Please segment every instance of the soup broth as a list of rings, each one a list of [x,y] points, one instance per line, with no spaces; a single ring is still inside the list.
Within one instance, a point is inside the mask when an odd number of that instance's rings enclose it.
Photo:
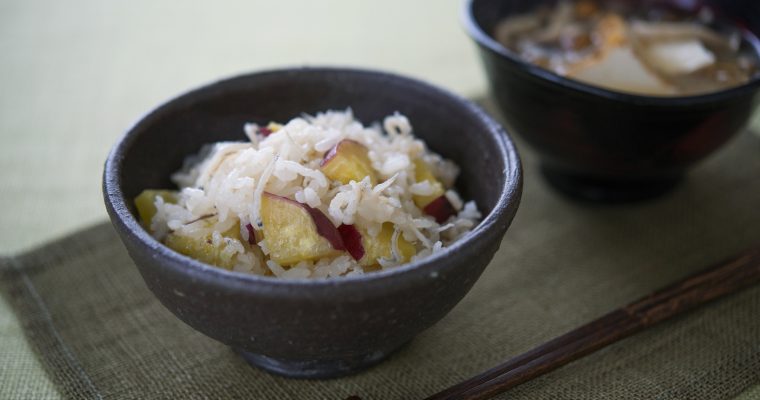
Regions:
[[[639,2],[577,0],[560,2],[550,6],[542,6],[528,13],[508,17],[497,24],[493,34],[501,44],[527,61],[561,75],[612,90],[659,96],[678,96],[703,94],[744,84],[758,74],[757,38],[749,32],[715,16],[711,9],[704,7],[694,14],[661,6],[647,6]]]

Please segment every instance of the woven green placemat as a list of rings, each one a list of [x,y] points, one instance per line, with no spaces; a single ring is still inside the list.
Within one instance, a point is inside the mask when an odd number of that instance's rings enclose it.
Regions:
[[[526,177],[523,204],[496,257],[471,292],[448,316],[381,365],[352,377],[325,381],[286,380],[250,367],[231,350],[184,325],[160,305],[149,292],[109,224],[104,223],[28,253],[0,261],[1,291],[14,309],[33,348],[63,395],[69,398],[293,398],[342,399],[354,394],[366,399],[411,399],[423,397],[472,375],[679,278],[750,246],[760,238],[760,140],[746,132],[691,174],[690,179],[662,199],[637,205],[594,207],[571,202],[554,193],[537,175],[537,167],[529,152],[524,152]],[[649,330],[521,386],[501,397],[513,399],[575,399],[608,398],[709,399],[732,398],[760,380],[760,288],[752,288]]]

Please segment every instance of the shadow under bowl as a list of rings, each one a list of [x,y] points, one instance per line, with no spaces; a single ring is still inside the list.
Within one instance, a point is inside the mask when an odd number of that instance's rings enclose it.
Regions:
[[[554,187],[571,196],[593,201],[612,202],[646,199],[666,192],[683,177],[688,168],[715,151],[747,124],[757,104],[760,77],[755,77],[744,85],[703,95],[684,97],[659,97],[631,94],[608,90],[563,77],[524,61],[516,54],[506,49],[491,36],[495,26],[505,17],[528,12],[543,4],[557,3],[551,0],[466,0],[463,19],[466,30],[476,43],[489,80],[491,93],[511,130],[523,138],[539,155],[543,174]],[[760,34],[760,2],[742,1],[706,1],[718,14],[739,23],[755,35]]]
[[[325,378],[354,373],[379,361],[443,317],[467,293],[492,258],[517,209],[521,193],[522,177],[519,158],[507,133],[478,107],[466,100],[419,81],[380,72],[326,68],[297,68],[255,73],[217,82],[177,97],[147,114],[120,139],[106,160],[103,186],[105,203],[112,222],[150,290],[177,317],[195,329],[239,351],[250,363],[275,373],[292,377]],[[456,162],[461,168],[457,188],[465,199],[475,200],[484,218],[472,232],[434,256],[396,268],[357,276],[328,279],[287,280],[232,272],[204,264],[165,247],[139,225],[132,199],[144,189],[173,187],[168,176],[180,168],[185,157],[198,151],[203,144],[225,140],[245,140],[242,129],[244,122],[286,121],[301,114],[349,107],[365,125],[398,111],[408,116],[417,134],[431,149]]]

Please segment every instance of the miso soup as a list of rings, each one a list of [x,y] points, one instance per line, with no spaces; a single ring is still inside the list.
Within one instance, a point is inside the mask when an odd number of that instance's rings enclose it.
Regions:
[[[755,77],[759,72],[758,41],[756,37],[728,21],[720,19],[706,6],[691,14],[671,7],[649,5],[645,2],[585,0],[566,1],[550,6],[542,6],[528,13],[512,16],[500,21],[493,32],[494,36],[501,44],[527,61],[561,75],[608,89],[655,96],[678,96],[704,94],[740,85]]]

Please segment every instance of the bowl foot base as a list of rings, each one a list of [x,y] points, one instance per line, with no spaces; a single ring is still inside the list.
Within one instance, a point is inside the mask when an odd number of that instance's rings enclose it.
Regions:
[[[682,175],[655,179],[640,179],[622,180],[608,179],[597,177],[564,173],[542,165],[541,172],[552,187],[573,198],[592,202],[605,203],[620,203],[641,201],[658,197],[672,190],[682,179]]]
[[[301,360],[279,359],[244,351],[238,349],[237,352],[250,364],[274,374],[290,378],[311,379],[323,379],[336,378],[354,374],[379,363],[396,351],[396,348],[389,351],[378,351],[358,356],[348,357],[337,360]]]

